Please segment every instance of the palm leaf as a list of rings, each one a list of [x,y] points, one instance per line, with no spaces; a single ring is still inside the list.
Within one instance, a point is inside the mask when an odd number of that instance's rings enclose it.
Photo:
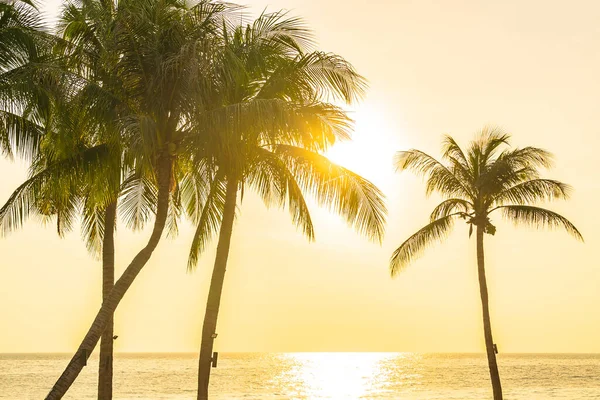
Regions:
[[[155,206],[157,199],[157,190],[155,184],[147,177],[140,173],[136,173],[129,176],[122,184],[121,192],[123,197],[120,207],[122,217],[128,227],[135,230],[141,230],[150,218],[155,212]]]
[[[357,73],[353,66],[341,57],[335,54],[320,52],[314,52],[306,54],[302,54],[292,59],[279,62],[276,69],[270,74],[257,96],[261,98],[284,95],[294,101],[312,102],[314,98],[342,100],[349,104],[364,97],[367,86],[367,80]]]
[[[552,211],[542,208],[525,205],[507,205],[498,207],[502,212],[504,217],[516,224],[522,224],[537,228],[548,228],[553,229],[558,228],[562,228],[577,239],[583,242],[583,237],[576,227],[566,218]]]
[[[510,136],[497,127],[485,127],[481,132],[476,144],[479,149],[481,156],[481,162],[485,164],[487,163],[500,146],[509,144]]]
[[[453,137],[449,135],[444,135],[442,143],[443,159],[454,159],[458,161],[463,168],[468,169],[468,161],[464,153]]]
[[[97,258],[99,258],[102,252],[105,224],[105,209],[88,197],[84,203],[82,209],[82,227],[81,225],[82,234],[86,242],[86,246],[89,252]]]
[[[313,195],[321,206],[329,207],[335,212],[345,218],[349,225],[361,233],[373,240],[381,242],[384,235],[386,210],[383,193],[369,181],[346,169],[329,161],[326,157],[302,148],[286,145],[278,145],[273,148],[274,153],[278,154],[295,177],[300,187]]]
[[[540,148],[529,146],[527,147],[504,151],[498,158],[499,161],[510,165],[513,170],[515,170],[527,167],[540,168],[548,168],[552,167],[554,162],[552,153]]]
[[[169,205],[165,228],[167,232],[167,237],[174,238],[178,235],[179,231],[179,222],[183,211],[182,206],[181,193],[179,184],[177,180],[174,180],[175,186],[174,190],[170,194],[170,205]]]
[[[292,172],[288,170],[288,166],[275,154],[263,148],[254,148],[255,161],[251,162],[250,169],[247,175],[247,181],[260,195],[267,206],[274,204],[280,207],[284,207],[287,204],[289,208],[293,224],[301,229],[305,236],[311,241],[315,238],[314,228],[310,214],[301,189]]]
[[[457,214],[452,214],[433,221],[412,235],[395,250],[390,260],[390,267],[391,275],[394,276],[403,270],[409,263],[422,254],[425,248],[431,245],[436,241],[440,241],[446,238],[454,224],[454,220]]]
[[[466,199],[472,196],[471,189],[469,191],[468,182],[462,180],[460,176],[453,174],[448,168],[431,156],[419,150],[412,149],[408,151],[403,151],[397,152],[394,159],[394,163],[397,171],[401,171],[409,169],[415,172],[416,174],[427,178],[427,183],[426,194],[429,195],[435,191],[438,191],[446,196],[458,196]]]
[[[462,213],[465,215],[474,210],[474,207],[472,203],[462,199],[452,198],[443,201],[435,207],[430,216],[430,221],[432,222],[439,219],[447,216],[456,212],[457,209],[462,209]]]
[[[42,169],[34,172],[31,176],[13,192],[5,204],[0,209],[0,233],[5,234],[21,227],[31,212],[36,210],[41,201],[51,201],[54,208],[49,214],[59,213],[58,217],[57,226],[59,233],[71,226],[73,221],[72,210],[76,208],[77,196],[72,196],[73,191],[72,187],[84,177],[88,178],[98,170],[98,166],[104,165],[109,155],[108,148],[102,144],[82,151],[64,159],[48,164]]]
[[[533,179],[521,183],[502,191],[492,199],[494,204],[501,205],[508,203],[521,204],[532,204],[539,201],[551,201],[555,199],[568,199],[569,195],[572,190],[571,186],[555,180],[547,179]]]
[[[225,201],[226,193],[226,181],[221,174],[217,174],[210,185],[210,189],[200,215],[194,235],[188,258],[188,271],[192,270],[196,267],[199,257],[204,251],[207,245],[217,233],[220,228]]]

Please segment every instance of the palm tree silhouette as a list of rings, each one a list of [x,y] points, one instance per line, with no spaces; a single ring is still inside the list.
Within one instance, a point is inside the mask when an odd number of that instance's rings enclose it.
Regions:
[[[114,70],[118,79],[118,87],[89,86],[89,96],[97,95],[99,109],[114,98],[126,101],[127,108],[119,112],[115,132],[120,133],[113,144],[119,149],[121,174],[123,178],[120,189],[120,210],[125,222],[138,229],[155,216],[152,232],[146,246],[138,252],[105,298],[99,311],[75,354],[49,393],[47,399],[61,399],[77,377],[106,328],[120,302],[155,250],[165,230],[175,232],[178,212],[172,205],[177,205],[180,194],[181,167],[186,164],[188,156],[188,136],[193,134],[189,126],[198,108],[207,101],[214,39],[214,32],[226,24],[226,16],[231,6],[206,0],[191,4],[182,0],[122,0],[118,4],[110,50],[104,54],[115,58]],[[92,57],[90,61],[105,62],[105,57],[99,60]],[[88,50],[88,46],[82,46],[83,52]]]
[[[523,224],[539,228],[562,228],[579,240],[584,240],[575,226],[564,217],[547,209],[534,206],[537,202],[568,198],[571,187],[558,181],[540,178],[539,169],[551,167],[552,155],[546,151],[533,147],[500,149],[509,145],[510,136],[495,128],[484,128],[465,153],[451,136],[446,136],[443,142],[443,159],[448,164],[443,164],[424,152],[413,150],[398,152],[395,159],[395,164],[398,171],[409,169],[426,178],[426,195],[437,192],[445,198],[431,213],[430,223],[411,236],[394,251],[390,261],[391,276],[396,275],[433,242],[442,240],[448,235],[456,219],[464,219],[469,225],[469,237],[476,229],[477,259],[480,293],[483,312],[484,334],[494,400],[502,400],[502,391],[491,328],[484,260],[484,234],[495,235],[496,229],[489,216],[495,211],[501,212],[505,218],[517,224]]]
[[[214,339],[239,191],[250,189],[258,193],[267,205],[288,206],[294,223],[311,241],[314,237],[313,223],[304,197],[309,192],[323,205],[329,207],[341,215],[357,230],[375,240],[382,240],[386,209],[382,193],[371,183],[348,170],[332,163],[321,153],[337,141],[350,138],[351,121],[344,110],[325,99],[338,99],[350,103],[364,94],[365,82],[345,60],[334,54],[303,50],[312,44],[311,35],[300,19],[287,17],[283,11],[259,16],[254,22],[223,32],[221,60],[222,70],[217,76],[219,87],[214,103],[220,106],[195,119],[201,127],[207,127],[206,117],[223,124],[211,125],[211,133],[197,138],[212,141],[218,151],[207,155],[201,154],[189,164],[193,165],[210,164],[215,168],[210,180],[210,191],[201,211],[192,218],[198,224],[188,261],[192,269],[209,240],[218,234],[217,252],[205,312],[199,361],[198,399],[207,399]]]
[[[115,80],[114,65],[115,57],[110,48],[113,30],[115,26],[116,2],[91,1],[82,3],[67,3],[58,23],[59,27],[57,34],[50,34],[32,17],[27,18],[34,26],[27,31],[35,39],[27,53],[36,55],[35,59],[21,68],[38,80],[32,85],[45,95],[43,112],[27,112],[22,116],[28,123],[12,128],[15,143],[32,142],[29,150],[17,148],[20,153],[26,150],[32,159],[29,178],[13,192],[7,203],[0,210],[0,226],[4,232],[18,228],[30,212],[40,214],[45,220],[55,216],[57,232],[61,237],[72,228],[79,213],[82,217],[82,233],[89,251],[102,259],[102,287],[103,299],[107,298],[114,283],[114,236],[120,180],[120,151],[117,127],[118,113],[124,102],[119,100],[113,88],[119,87]],[[104,332],[100,351],[99,384],[98,399],[112,399],[113,322],[112,318]],[[20,86],[35,100],[36,89],[22,83],[31,81],[27,74],[19,74]],[[24,110],[34,109],[31,99],[13,96],[13,102],[20,101]],[[20,9],[29,10],[32,5],[22,4]]]

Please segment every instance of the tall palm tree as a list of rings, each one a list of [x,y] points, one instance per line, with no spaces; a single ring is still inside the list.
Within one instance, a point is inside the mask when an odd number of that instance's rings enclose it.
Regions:
[[[120,0],[119,5],[119,32],[115,39],[114,49],[117,59],[116,70],[121,83],[122,96],[130,101],[131,109],[119,118],[120,141],[123,148],[122,169],[124,176],[122,210],[124,217],[138,225],[148,221],[152,213],[147,210],[153,206],[155,217],[153,229],[147,245],[137,254],[110,291],[76,353],[48,395],[48,399],[61,399],[83,367],[110,320],[119,303],[156,248],[166,226],[172,223],[172,211],[169,206],[178,188],[178,166],[187,151],[181,144],[197,106],[205,100],[205,92],[209,84],[206,70],[212,59],[211,49],[215,30],[223,25],[229,6],[205,1],[192,4],[183,0]]]
[[[212,355],[218,315],[239,191],[249,188],[257,192],[267,205],[288,206],[294,222],[310,240],[314,239],[313,225],[304,195],[310,193],[323,205],[342,215],[357,230],[376,240],[382,240],[386,209],[382,193],[371,183],[348,170],[332,163],[320,153],[337,141],[349,138],[351,121],[343,110],[325,100],[339,99],[349,103],[361,96],[366,86],[363,78],[343,59],[337,55],[303,50],[312,44],[310,33],[299,19],[287,17],[284,12],[262,15],[250,24],[223,31],[223,45],[214,102],[218,107],[204,111],[195,118],[199,128],[210,129],[208,134],[194,136],[198,140],[212,141],[213,145],[208,146],[195,142],[194,147],[201,150],[192,157],[191,166],[208,164],[213,172],[208,178],[204,174],[199,178],[201,182],[210,181],[210,189],[204,200],[198,201],[201,195],[194,195],[192,183],[182,187],[184,201],[197,227],[189,257],[189,268],[193,267],[210,238],[218,234],[217,250],[204,318],[199,361],[198,399],[207,399]],[[190,173],[189,182],[195,182],[196,174]],[[201,153],[207,147],[214,150],[209,154]]]
[[[104,299],[110,293],[114,280],[114,232],[116,225],[117,201],[121,171],[119,163],[120,157],[117,117],[126,107],[126,102],[119,98],[119,83],[115,73],[114,30],[118,25],[116,21],[117,3],[109,1],[66,2],[59,23],[58,32],[62,37],[51,35],[41,31],[40,24],[34,24],[36,14],[25,19],[28,23],[27,32],[33,37],[23,45],[12,47],[30,56],[21,58],[27,62],[21,67],[22,73],[16,73],[17,67],[9,74],[11,87],[15,86],[15,77],[23,89],[18,93],[25,95],[20,98],[11,93],[12,105],[17,100],[23,112],[20,121],[14,118],[11,126],[15,142],[33,142],[34,150],[15,146],[21,153],[25,151],[34,158],[28,180],[18,188],[0,211],[0,222],[4,232],[17,228],[31,210],[47,218],[56,216],[57,231],[60,236],[70,230],[78,212],[83,215],[82,231],[90,251],[102,258],[102,290]],[[112,367],[113,325],[111,319],[101,340],[98,399],[112,399]],[[35,85],[46,95],[43,119],[30,111],[37,108],[29,106],[35,99]],[[93,176],[80,169],[90,170],[89,156],[96,157]],[[110,157],[97,158],[97,149],[109,149]],[[31,4],[22,4],[21,9],[33,12]],[[29,71],[40,78],[35,82],[31,82]],[[27,140],[28,131],[33,131],[35,140]],[[34,201],[29,210],[21,208],[29,201]],[[111,166],[107,170],[101,163]],[[20,213],[20,219],[12,218]],[[40,57],[47,53],[50,57]]]
[[[118,120],[129,111],[128,99],[122,95],[120,78],[117,73],[118,53],[115,48],[120,27],[119,20],[119,1],[93,0],[80,2],[66,2],[59,23],[59,30],[64,40],[58,49],[68,69],[80,75],[84,78],[80,96],[88,108],[86,112],[90,121],[95,122],[91,134],[103,131],[103,141],[120,144],[120,136]],[[83,227],[87,228],[88,236],[88,246],[91,250],[101,254],[102,262],[102,293],[103,301],[108,297],[114,285],[115,275],[114,232],[116,227],[117,209],[117,200],[119,196],[119,185],[102,185],[97,181],[83,186],[91,188],[91,192],[111,190],[108,202],[97,200],[97,196],[88,195],[82,203],[85,217]],[[103,332],[100,344],[98,386],[98,400],[112,400],[114,322],[111,318]],[[121,176],[120,159],[121,151],[117,148],[113,148],[113,156],[117,158],[113,164],[111,181],[118,182]]]
[[[102,142],[95,142],[93,136],[87,134],[85,127],[69,124],[70,130],[67,136],[77,140],[66,143],[58,139],[54,132],[47,132],[41,140],[41,149],[30,167],[30,178],[17,189],[0,210],[0,225],[4,232],[18,228],[30,213],[39,214],[45,219],[56,217],[57,232],[61,237],[73,227],[78,215],[82,216],[81,230],[89,251],[102,259],[103,297],[107,296],[114,279],[114,232],[116,227],[117,198],[119,191],[119,149]],[[99,399],[111,399],[112,375],[112,359],[112,320],[105,332],[110,332],[110,345],[101,346],[99,382],[105,385],[99,385]],[[67,114],[72,123],[78,113],[74,105],[71,101],[62,116],[56,112],[52,112],[52,121],[56,121]],[[73,131],[82,132],[82,136],[71,135]],[[88,114],[84,113],[76,119],[82,120]]]
[[[564,217],[552,211],[533,205],[539,202],[569,198],[570,186],[555,180],[540,178],[539,169],[552,166],[552,155],[546,151],[535,147],[507,148],[510,137],[497,128],[484,128],[465,153],[451,136],[446,136],[443,142],[443,159],[446,164],[419,150],[399,151],[394,159],[398,171],[409,169],[426,178],[426,195],[437,192],[445,198],[431,213],[430,223],[408,238],[392,255],[390,265],[392,277],[400,272],[429,245],[447,237],[456,219],[464,219],[470,225],[469,236],[476,230],[477,263],[483,315],[484,335],[494,400],[502,400],[502,392],[491,328],[484,260],[484,234],[495,235],[496,229],[489,216],[495,211],[499,211],[507,219],[515,223],[541,228],[562,228],[579,240],[584,240],[575,226]]]

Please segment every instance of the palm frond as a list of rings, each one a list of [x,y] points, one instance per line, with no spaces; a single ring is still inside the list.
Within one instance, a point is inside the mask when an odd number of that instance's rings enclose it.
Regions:
[[[497,127],[485,127],[481,132],[478,141],[478,145],[481,150],[482,160],[483,162],[487,163],[488,161],[499,148],[500,146],[509,144],[510,136],[504,132],[501,128]]]
[[[194,224],[198,223],[205,202],[209,194],[209,189],[214,178],[212,171],[207,162],[206,157],[199,157],[198,162],[193,158],[189,164],[181,168],[181,175],[178,180],[181,200],[182,205],[186,215]]]
[[[120,209],[123,220],[129,228],[136,230],[142,229],[150,218],[155,212],[155,206],[157,199],[157,191],[156,186],[149,178],[142,174],[136,173],[129,176],[122,184],[121,192],[123,198],[120,205]]]
[[[444,135],[442,143],[443,159],[450,159],[452,158],[458,161],[464,168],[468,168],[468,161],[463,151],[452,136],[448,135]]]
[[[329,207],[335,212],[345,218],[349,225],[371,239],[379,242],[383,239],[385,227],[385,218],[387,213],[383,193],[369,181],[346,169],[329,161],[326,157],[302,148],[286,145],[276,145],[272,150],[287,164],[289,169],[295,177],[300,187],[313,195],[322,206]]]
[[[0,70],[6,70],[36,59],[38,55],[40,40],[44,27],[40,13],[32,3],[28,1],[4,1],[0,3]]]
[[[349,139],[353,122],[344,110],[334,105],[326,103],[298,104],[278,99],[262,99],[258,98],[227,105],[206,111],[194,117],[195,121],[190,126],[188,134],[197,141],[203,141],[210,140],[210,132],[219,132],[219,139],[223,146],[231,146],[236,144],[240,134],[255,142],[267,144],[278,143],[290,143],[317,150],[325,150],[338,141]]]
[[[253,152],[255,159],[251,162],[247,176],[247,181],[259,194],[267,206],[274,205],[281,207],[288,206],[291,214],[293,224],[300,229],[307,238],[312,241],[315,237],[314,228],[310,214],[301,189],[292,172],[288,170],[288,166],[275,154],[263,148],[255,148]]]
[[[419,176],[426,177],[427,183],[426,194],[429,195],[434,192],[437,191],[446,196],[458,196],[467,199],[472,197],[472,192],[468,186],[468,182],[462,180],[460,176],[453,174],[448,168],[431,156],[419,150],[412,149],[408,151],[403,151],[397,152],[394,159],[394,163],[397,171],[410,170],[414,171]]]
[[[175,188],[170,194],[170,204],[167,217],[166,224],[165,228],[167,232],[167,237],[174,238],[178,235],[179,231],[179,223],[183,212],[181,194],[179,183],[177,180],[174,180]]]
[[[250,42],[260,42],[261,45],[278,46],[289,49],[295,52],[301,52],[309,49],[314,46],[314,35],[301,18],[288,16],[288,12],[283,10],[271,13],[267,13],[263,12],[246,30],[246,40]]]
[[[437,241],[441,241],[447,237],[452,227],[457,214],[451,214],[447,216],[433,221],[412,235],[395,250],[390,260],[390,270],[392,277],[400,272],[412,261],[421,255],[425,248]]]
[[[507,145],[510,137],[504,133],[501,129],[487,126],[483,128],[478,134],[475,140],[471,142],[466,154],[471,175],[476,182],[476,187],[480,186],[479,184],[480,176],[486,173],[491,160],[501,145]]]
[[[306,54],[302,54],[292,59],[279,62],[277,67],[269,76],[257,96],[261,98],[284,95],[294,101],[311,102],[314,98],[327,99],[338,99],[350,104],[364,97],[367,87],[367,80],[359,74],[349,62],[336,54],[320,52],[314,52]]]
[[[32,121],[21,115],[4,110],[0,110],[0,151],[11,158],[16,152],[20,157],[29,158],[36,154],[40,140],[43,134],[43,128]]]
[[[217,174],[214,178],[210,185],[210,189],[198,220],[188,258],[188,271],[192,270],[196,267],[199,257],[204,251],[207,245],[211,240],[219,231],[221,224],[225,202],[227,182],[221,174]]]
[[[481,194],[488,198],[493,198],[501,192],[511,187],[528,181],[537,180],[539,177],[539,168],[542,167],[546,168],[551,166],[552,162],[552,155],[544,150],[532,147],[527,147],[522,149],[508,150],[501,153],[495,160],[491,160],[484,166],[480,167],[479,175],[476,184]]]
[[[101,256],[102,250],[105,226],[105,212],[104,208],[100,206],[88,197],[84,203],[82,209],[82,226],[81,224],[82,235],[86,242],[86,246],[88,250],[94,257],[98,258]]]
[[[503,205],[496,208],[502,211],[504,217],[516,224],[522,224],[537,228],[548,228],[553,229],[558,228],[562,228],[577,239],[583,242],[583,237],[576,227],[566,218],[552,211],[542,208],[525,205]]]
[[[470,202],[462,199],[452,198],[443,201],[435,207],[430,216],[430,221],[432,222],[436,220],[447,216],[455,213],[459,208],[462,213],[466,215],[474,210],[474,205]]]
[[[571,186],[555,180],[547,179],[533,179],[518,184],[502,191],[498,195],[493,198],[493,204],[502,205],[507,203],[522,204],[532,204],[541,201],[551,201],[557,199],[568,199],[569,195],[572,190]]]
[[[51,208],[43,214],[49,215],[53,214],[58,216],[57,227],[59,234],[73,225],[73,211],[76,207],[77,193],[73,196],[74,187],[84,176],[88,179],[101,165],[105,164],[109,155],[107,147],[102,144],[71,155],[67,158],[56,161],[37,171],[33,167],[31,176],[13,192],[5,204],[0,209],[0,234],[5,234],[21,227],[31,212],[36,210],[42,204],[39,202],[47,202]]]
[[[56,204],[56,226],[59,237],[63,238],[66,233],[72,231],[77,219],[79,208],[79,200],[76,196],[70,195],[66,191],[61,199]]]
[[[540,148],[529,146],[527,147],[504,151],[498,158],[499,161],[508,164],[514,170],[530,167],[535,168],[548,168],[552,167],[554,162],[552,153]]]

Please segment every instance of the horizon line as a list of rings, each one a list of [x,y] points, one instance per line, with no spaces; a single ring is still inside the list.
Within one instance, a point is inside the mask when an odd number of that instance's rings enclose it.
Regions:
[[[220,354],[285,354],[306,353],[325,354],[329,353],[350,354],[369,353],[392,354],[413,354],[432,355],[436,354],[447,355],[486,355],[485,351],[476,352],[462,351],[404,351],[337,351],[332,351],[221,351]],[[600,352],[588,352],[566,351],[564,352],[502,352],[498,354],[511,355],[600,355]],[[190,354],[199,354],[198,352],[190,351],[120,351],[113,354],[132,355],[143,355]],[[72,355],[72,352],[65,351],[63,352],[0,352],[0,355]],[[91,354],[96,356],[97,349]]]

